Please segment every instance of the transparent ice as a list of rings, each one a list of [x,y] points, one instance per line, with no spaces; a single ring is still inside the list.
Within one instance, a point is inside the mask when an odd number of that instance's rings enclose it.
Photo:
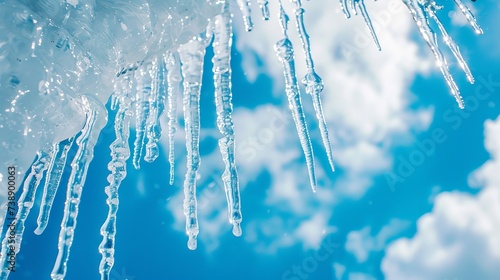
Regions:
[[[111,109],[117,111],[114,123],[116,139],[110,146],[112,161],[107,165],[110,172],[105,190],[109,211],[101,229],[102,241],[98,249],[103,257],[99,269],[102,279],[109,279],[114,261],[119,186],[127,175],[126,164],[130,157],[134,167],[140,169],[141,161],[152,162],[159,156],[158,142],[162,135],[161,118],[168,118],[167,136],[169,144],[170,184],[174,184],[174,135],[178,127],[176,99],[182,96],[187,150],[187,171],[184,182],[184,210],[189,249],[195,249],[197,245],[198,226],[196,193],[197,175],[201,160],[199,152],[200,130],[200,97],[205,49],[211,44],[214,50],[213,63],[214,94],[218,128],[220,132],[219,147],[225,166],[222,177],[228,205],[228,219],[236,236],[241,235],[242,213],[235,150],[236,137],[234,133],[231,76],[232,10],[239,9],[247,32],[253,29],[251,6],[255,4],[262,19],[281,26],[283,37],[274,46],[277,59],[282,65],[289,105],[305,157],[312,190],[316,190],[314,156],[303,107],[300,87],[295,69],[294,45],[300,45],[306,59],[306,74],[302,81],[306,94],[311,97],[323,144],[332,170],[334,166],[333,155],[321,101],[323,81],[315,69],[310,42],[303,16],[307,5],[300,0],[291,0],[294,11],[286,11],[280,3],[280,11],[269,11],[268,1],[163,0],[0,0],[0,164],[0,225],[5,227],[7,210],[7,166],[16,166],[18,181],[25,180],[17,202],[15,234],[16,244],[21,244],[26,218],[33,206],[37,188],[46,174],[35,234],[41,234],[47,226],[53,201],[68,161],[72,162],[59,238],[57,258],[51,275],[52,279],[64,279],[77,222],[78,209],[87,173],[100,132],[107,122],[106,104],[109,100]],[[427,43],[446,82],[461,109],[464,105],[458,87],[450,72],[446,58],[441,51],[436,33],[430,24],[433,20],[470,83],[475,82],[472,74],[455,43],[437,16],[441,7],[431,0],[401,0],[406,6],[423,40]],[[382,49],[363,0],[339,0],[341,9],[347,18],[360,14],[364,19],[378,49]],[[483,32],[472,13],[461,0],[453,0],[478,35]],[[9,274],[7,258],[1,257],[0,262],[0,279],[7,279]],[[3,236],[1,256],[7,256],[7,236]],[[129,148],[128,141],[132,127],[135,127],[134,146]],[[291,42],[288,32],[298,32],[299,42]],[[68,150],[77,144],[77,154],[68,159]],[[289,15],[293,15],[296,29],[289,29]]]

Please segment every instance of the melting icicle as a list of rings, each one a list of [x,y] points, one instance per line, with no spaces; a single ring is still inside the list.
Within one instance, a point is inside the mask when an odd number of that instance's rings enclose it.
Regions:
[[[237,0],[237,3],[242,14],[245,27],[246,31],[248,32],[252,30],[253,28],[253,23],[251,17],[250,0]]]
[[[381,50],[381,47],[378,40],[377,36],[370,18],[363,0],[353,0],[355,4],[356,8],[358,8],[360,11],[363,17],[372,37],[379,51]],[[356,11],[354,8],[355,13],[356,15]]]
[[[436,23],[442,34],[445,42],[453,53],[459,64],[465,73],[468,80],[471,84],[474,83],[474,78],[467,64],[461,54],[459,48],[454,41],[449,35],[439,19],[436,14],[436,10],[443,8],[436,5],[435,1],[429,0],[420,0],[422,1],[426,11],[430,16]]]
[[[169,182],[171,186],[174,181],[174,170],[175,158],[174,151],[175,146],[174,139],[175,133],[177,129],[177,98],[181,91],[181,83],[182,79],[181,74],[180,60],[179,56],[177,52],[171,54],[167,60],[168,62],[167,68],[168,70],[167,74],[168,92],[168,138],[169,146],[168,159],[170,166],[170,177]]]
[[[113,93],[110,98],[111,98],[110,103],[110,109],[114,111],[117,107],[118,99],[115,93]]]
[[[297,80],[295,73],[295,66],[293,48],[292,44],[288,38],[287,33],[287,27],[288,17],[284,11],[280,0],[280,13],[279,18],[283,33],[285,38],[278,41],[274,46],[275,52],[283,66],[286,86],[286,92],[293,118],[305,157],[309,175],[311,187],[314,193],[316,190],[316,179],[314,165],[313,150],[309,135],[301,102],[300,93]]]
[[[267,0],[258,0],[258,3],[261,10],[262,16],[264,20],[269,20],[270,16],[270,14],[268,4],[269,4]]]
[[[188,248],[192,250],[196,249],[197,245],[197,236],[199,232],[197,213],[196,188],[197,178],[197,172],[200,164],[199,145],[200,121],[200,97],[205,50],[210,40],[211,36],[202,34],[202,38],[194,39],[179,48],[180,59],[182,64],[182,74],[184,81],[184,94],[183,103],[186,137],[187,159],[187,170],[184,183],[184,213],[186,217],[186,233],[188,236]]]
[[[150,97],[151,112],[148,120],[147,133],[148,142],[146,145],[146,150],[145,161],[151,163],[159,156],[159,149],[157,143],[161,136],[162,131],[160,123],[160,117],[164,111],[166,94],[165,77],[166,68],[163,56],[158,56],[153,62],[153,68],[152,72],[156,74],[153,83],[152,93]]]
[[[239,237],[242,233],[240,225],[242,219],[240,199],[239,181],[235,161],[235,144],[233,123],[231,115],[233,110],[232,103],[230,56],[232,40],[232,21],[227,2],[226,1],[222,15],[217,16],[215,20],[213,50],[214,48],[213,67],[215,94],[215,99],[217,115],[217,123],[219,130],[223,136],[219,141],[220,150],[225,164],[225,170],[222,176],[228,205],[228,212],[229,220],[233,225],[233,234]]]
[[[43,233],[48,223],[53,202],[60,183],[60,182],[67,159],[67,155],[74,141],[74,137],[72,137],[53,145],[53,156],[47,171],[43,192],[42,201],[40,207],[39,215],[37,221],[37,227],[35,230],[35,234],[39,235]]]
[[[343,12],[346,18],[350,18],[350,14],[349,9],[353,11],[354,15],[357,15],[357,8],[360,11],[368,28],[373,39],[376,45],[378,50],[380,51],[381,49],[378,39],[371,20],[364,3],[364,0],[340,0],[340,5]],[[296,1],[298,0],[294,0],[292,1]]]
[[[146,130],[148,120],[150,112],[151,102],[150,96],[151,92],[151,64],[147,64],[147,65],[140,67],[139,71],[138,83],[136,95],[136,138],[134,142],[133,160],[133,164],[136,169],[140,169],[140,162],[143,148],[145,140]]]
[[[483,34],[483,31],[477,22],[476,18],[475,17],[467,6],[465,6],[461,0],[454,0],[456,4],[464,15],[474,30],[476,34]]]
[[[98,101],[88,96],[82,96],[83,106],[87,114],[86,123],[76,141],[79,148],[71,164],[72,168],[68,184],[63,218],[59,237],[57,258],[51,274],[52,279],[57,280],[65,279],[67,264],[76,226],[80,200],[89,165],[93,158],[93,151],[99,135],[107,120],[107,113],[105,107]]]
[[[20,249],[25,228],[25,222],[34,203],[36,191],[43,177],[43,173],[47,168],[51,160],[53,153],[52,148],[51,148],[38,151],[36,161],[32,164],[30,173],[24,181],[22,193],[18,201],[18,209],[15,218],[5,218],[9,224],[8,229],[2,242],[1,257],[0,259],[1,269],[0,279],[7,279],[10,272],[13,266],[8,257],[13,254],[16,256]],[[15,213],[15,201],[12,201],[7,204],[7,211],[10,217]]]
[[[102,241],[99,247],[99,251],[102,256],[99,269],[101,275],[101,279],[106,280],[110,279],[110,273],[114,263],[114,250],[116,230],[116,222],[119,203],[118,192],[120,185],[127,175],[126,162],[130,155],[130,150],[128,142],[129,137],[130,121],[132,113],[130,109],[131,100],[130,99],[130,91],[126,85],[129,81],[124,81],[123,91],[120,92],[118,104],[118,111],[115,120],[114,126],[116,138],[114,142],[110,145],[112,161],[107,165],[111,173],[107,178],[109,184],[105,189],[107,196],[107,203],[109,208],[107,217],[101,228]]]
[[[325,148],[331,169],[334,171],[333,157],[330,139],[329,138],[327,125],[324,117],[320,95],[324,88],[322,79],[315,71],[310,46],[309,34],[306,32],[303,15],[304,13],[302,6],[301,0],[293,0],[296,4],[297,7],[295,11],[297,28],[302,45],[303,50],[306,58],[306,63],[308,70],[308,72],[302,81],[306,88],[306,92],[312,97],[314,109],[319,123],[319,127],[323,144]]]
[[[460,108],[462,109],[464,108],[464,104],[458,88],[450,72],[445,58],[439,49],[437,41],[435,32],[430,28],[427,13],[422,6],[417,0],[403,0],[403,1],[409,9],[412,16],[418,27],[419,32],[421,36],[428,45],[433,53],[437,62],[437,64],[443,75],[448,85]]]

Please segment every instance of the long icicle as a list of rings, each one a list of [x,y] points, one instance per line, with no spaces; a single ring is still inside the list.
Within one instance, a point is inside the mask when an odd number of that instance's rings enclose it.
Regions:
[[[139,170],[140,166],[140,162],[143,148],[145,140],[147,123],[149,116],[151,103],[150,99],[151,89],[151,64],[149,63],[140,67],[139,66],[139,71],[135,71],[136,74],[139,73],[139,76],[137,78],[138,84],[136,94],[136,101],[135,105],[136,111],[136,138],[134,142],[133,159],[132,159],[134,167]]]
[[[174,140],[175,134],[177,130],[177,101],[178,97],[182,90],[181,87],[182,78],[181,73],[180,59],[177,52],[174,52],[166,58],[168,63],[167,64],[168,101],[168,140],[169,144],[168,159],[170,167],[170,176],[169,183],[171,186],[174,182],[175,172],[174,174],[175,162],[175,145]]]
[[[101,131],[107,121],[107,114],[106,109],[100,102],[89,96],[82,96],[83,106],[87,114],[87,117],[85,125],[76,141],[79,148],[71,164],[72,169],[69,180],[63,218],[59,237],[57,258],[51,274],[52,279],[57,280],[65,279],[70,250],[74,237],[74,233],[76,226],[80,200],[89,165],[93,158],[94,147]]]
[[[292,42],[288,39],[287,32],[288,17],[285,13],[280,0],[280,9],[279,18],[281,27],[285,38],[278,41],[274,46],[275,52],[284,69],[286,92],[293,119],[295,123],[299,138],[305,157],[310,179],[310,184],[313,192],[316,192],[316,180],[314,163],[313,150],[308,131],[300,96],[300,92],[295,72],[295,63]]]
[[[7,279],[11,271],[15,271],[15,261],[10,261],[10,256],[18,254],[20,250],[25,227],[25,222],[34,203],[36,191],[43,177],[43,173],[47,168],[50,163],[53,152],[52,147],[37,152],[37,158],[31,167],[31,171],[26,178],[23,185],[23,189],[18,201],[18,210],[14,219],[10,221],[7,232],[2,242],[1,255],[0,261],[1,269],[0,279]],[[9,216],[14,213],[15,200],[8,203],[8,208]],[[8,217],[7,221],[11,219]]]
[[[447,32],[443,25],[439,19],[436,14],[436,10],[440,9],[443,7],[438,7],[433,0],[423,0],[425,9],[432,19],[436,22],[445,42],[448,46],[457,60],[460,66],[466,75],[467,79],[471,84],[474,83],[474,78],[468,66],[460,52],[459,48],[451,37]]]
[[[146,150],[145,161],[151,163],[159,156],[159,152],[158,143],[161,137],[162,131],[160,123],[160,118],[163,113],[165,107],[166,91],[165,78],[166,66],[162,55],[160,55],[153,60],[153,67],[152,72],[154,76],[152,91],[150,98],[151,111],[148,122],[147,129],[147,134],[148,142],[146,145]]]
[[[465,6],[461,0],[454,0],[456,4],[464,15],[474,30],[476,34],[483,34],[483,31],[477,22],[476,18],[475,17],[467,6]]]
[[[186,233],[188,236],[188,248],[192,250],[196,249],[197,245],[197,237],[199,230],[197,215],[196,185],[197,181],[197,173],[200,163],[199,147],[200,121],[200,98],[205,50],[211,36],[207,34],[205,38],[197,38],[184,45],[179,48],[180,59],[182,64],[182,74],[184,81],[184,94],[183,103],[186,137],[187,161],[187,170],[184,182],[184,213],[186,217]]]
[[[107,178],[109,185],[104,188],[107,195],[108,212],[107,217],[101,228],[102,241],[99,246],[99,251],[102,256],[99,268],[102,280],[110,280],[110,273],[114,263],[114,250],[116,230],[116,222],[119,203],[118,191],[121,183],[125,178],[127,174],[126,166],[126,162],[130,156],[130,148],[128,143],[130,126],[130,119],[132,115],[132,111],[130,110],[131,100],[130,96],[131,92],[128,86],[129,81],[125,79],[121,81],[124,85],[118,97],[118,111],[115,120],[114,126],[116,138],[110,146],[112,160],[108,165],[108,169],[111,173]]]
[[[243,17],[243,21],[247,32],[251,31],[253,28],[253,24],[251,16],[251,11],[250,7],[251,3],[250,0],[236,0]]]
[[[459,91],[458,87],[455,82],[449,70],[446,59],[441,52],[438,45],[435,32],[431,28],[429,24],[428,18],[428,14],[420,3],[418,3],[418,0],[402,0],[405,4],[409,10],[414,20],[417,25],[419,33],[425,42],[427,43],[435,57],[438,66],[443,75],[452,94],[455,98],[460,108],[463,109],[464,107],[464,103]]]
[[[315,72],[313,60],[310,47],[310,39],[305,27],[303,13],[304,15],[304,10],[302,6],[301,0],[293,0],[296,4],[295,14],[296,16],[296,25],[299,35],[306,60],[307,69],[308,72],[303,79],[302,82],[305,86],[307,94],[311,95],[313,101],[313,105],[318,121],[323,144],[326,151],[328,160],[332,171],[334,171],[333,155],[327,126],[323,112],[320,95],[324,87],[321,77]]]
[[[39,214],[37,221],[37,227],[34,233],[38,235],[42,234],[48,224],[51,210],[62,176],[64,168],[66,165],[68,152],[73,144],[75,138],[71,137],[58,143],[54,144],[53,149],[54,155],[51,160],[45,180]]]
[[[215,100],[217,115],[217,125],[223,137],[219,139],[219,145],[225,166],[225,170],[222,176],[228,205],[228,211],[229,221],[233,226],[233,234],[236,236],[241,236],[242,232],[240,224],[242,220],[240,198],[239,181],[235,161],[235,145],[234,128],[231,114],[233,110],[232,101],[231,76],[231,68],[230,64],[232,39],[232,22],[227,0],[224,5],[223,13],[215,18],[214,31],[214,41],[212,45],[214,50],[213,64],[213,68],[215,92]]]

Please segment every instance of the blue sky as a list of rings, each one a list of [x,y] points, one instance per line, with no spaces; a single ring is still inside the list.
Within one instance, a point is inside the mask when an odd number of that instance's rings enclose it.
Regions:
[[[379,53],[368,36],[361,16],[345,21],[335,0],[325,8],[317,1],[306,2],[306,23],[311,37],[313,54],[318,72],[325,80],[324,109],[333,142],[336,173],[329,172],[309,96],[302,96],[312,137],[320,186],[316,194],[311,192],[301,148],[287,106],[281,69],[272,49],[274,42],[281,38],[275,17],[268,24],[255,19],[256,27],[250,34],[244,34],[238,14],[234,18],[236,25],[232,59],[238,170],[242,187],[243,237],[233,237],[227,218],[225,200],[220,180],[223,164],[217,145],[218,132],[215,123],[210,57],[207,62],[202,93],[202,156],[198,194],[200,226],[199,246],[196,251],[187,250],[182,209],[183,195],[181,185],[185,168],[184,134],[180,130],[176,137],[176,181],[174,186],[168,186],[168,163],[166,157],[166,138],[162,140],[162,157],[136,171],[129,163],[129,175],[121,187],[115,262],[113,279],[263,279],[363,280],[374,279],[500,279],[500,243],[500,124],[497,94],[500,90],[499,2],[491,0],[465,1],[474,11],[486,34],[477,37],[449,3],[439,14],[463,53],[478,82],[470,86],[451,55],[440,40],[468,108],[460,112],[433,60],[431,53],[420,38],[407,11],[391,5],[399,0],[366,3],[375,23],[382,49]],[[107,211],[104,190],[108,173],[109,145],[115,137],[111,121],[102,133],[84,190],[75,240],[71,253],[67,279],[98,279],[100,228]],[[48,279],[57,253],[57,241],[64,200],[64,192],[59,191],[49,226],[42,236],[33,235],[37,217],[33,213],[28,220],[22,251],[18,255],[18,271],[11,274],[11,279]],[[295,39],[298,79],[305,74],[303,56]]]

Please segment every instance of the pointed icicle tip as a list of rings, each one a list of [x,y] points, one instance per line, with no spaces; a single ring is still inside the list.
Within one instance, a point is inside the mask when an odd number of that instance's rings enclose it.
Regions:
[[[189,239],[188,240],[187,245],[190,250],[196,250],[197,246],[197,236],[195,235],[189,235]]]

